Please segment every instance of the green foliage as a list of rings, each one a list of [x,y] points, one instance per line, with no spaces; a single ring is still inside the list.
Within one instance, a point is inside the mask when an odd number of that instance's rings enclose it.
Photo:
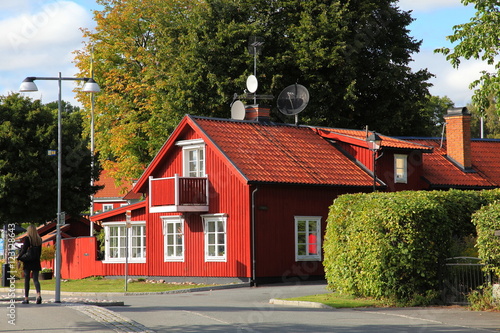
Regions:
[[[493,295],[493,287],[490,283],[486,285],[481,287],[476,290],[473,290],[467,297],[469,304],[470,309],[476,311],[489,311],[493,310],[500,311],[500,304],[494,300]]]
[[[0,97],[0,208],[0,224],[14,222],[42,223],[55,218],[57,207],[57,157],[48,156],[47,151],[51,149],[57,149],[57,103],[44,104],[16,94]],[[91,155],[87,146],[88,140],[82,136],[82,115],[79,109],[64,103],[62,118],[63,151],[62,170],[62,208],[67,214],[77,216],[90,205],[90,195],[98,188],[90,186],[91,172]],[[95,173],[100,169],[96,164]]]
[[[424,106],[431,74],[424,70],[413,73],[409,65],[412,53],[418,52],[420,43],[409,36],[407,27],[412,21],[410,14],[399,10],[393,0],[334,1],[316,0],[303,1],[245,0],[128,0],[124,1],[98,0],[104,9],[93,13],[97,29],[84,31],[89,43],[75,57],[82,76],[89,76],[91,53],[94,57],[93,73],[102,90],[96,97],[96,144],[105,168],[111,175],[126,181],[140,175],[184,114],[229,118],[230,103],[234,95],[243,93],[247,76],[253,73],[254,58],[247,49],[250,36],[262,36],[265,42],[257,61],[258,93],[277,96],[284,87],[297,82],[308,87],[312,97],[301,119],[305,124],[362,128],[366,125],[388,135],[429,135],[430,117]],[[285,122],[294,120],[282,119],[278,110],[272,110],[273,119]],[[80,93],[80,101],[88,106],[89,100]]]
[[[473,215],[472,220],[477,230],[477,240],[476,245],[480,258],[482,258],[485,264],[485,270],[494,272],[496,276],[500,276],[500,237],[495,236],[495,230],[500,230],[500,202],[493,202],[479,210]]]
[[[462,59],[478,59],[490,65],[495,65],[495,72],[487,71],[482,71],[481,77],[470,84],[470,88],[474,90],[473,102],[482,113],[490,106],[492,101],[495,101],[498,110],[500,105],[500,91],[499,87],[500,83],[500,63],[498,62],[500,31],[498,28],[498,21],[500,18],[500,12],[498,9],[498,1],[494,0],[460,0],[465,5],[473,5],[476,10],[475,16],[471,18],[469,22],[457,25],[453,27],[454,33],[446,38],[452,43],[457,43],[452,49],[444,47],[434,51],[446,55],[446,59],[455,67],[459,67]]]
[[[49,246],[42,246],[42,249],[40,259],[41,261],[52,260],[55,258],[55,246],[51,246],[53,245]]]
[[[413,191],[390,193],[352,194],[339,196],[330,208],[324,244],[325,257],[324,262],[326,278],[330,289],[349,294],[377,298],[387,298],[403,304],[428,303],[429,299],[437,295],[442,277],[439,274],[443,260],[451,255],[450,251],[453,238],[460,239],[475,233],[474,226],[471,222],[471,215],[482,206],[500,198],[500,191],[488,191],[480,192],[451,190],[449,191]]]

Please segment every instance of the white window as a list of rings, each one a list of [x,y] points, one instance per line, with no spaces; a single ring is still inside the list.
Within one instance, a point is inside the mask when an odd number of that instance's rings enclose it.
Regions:
[[[321,217],[315,216],[295,216],[295,253],[296,261],[321,261]]]
[[[106,211],[112,210],[114,208],[113,204],[103,204],[103,209],[104,213]]]
[[[164,246],[164,262],[177,261],[184,262],[184,219],[180,216],[162,216],[163,224]]]
[[[128,254],[128,262],[146,262],[146,245],[145,222],[140,222],[134,221],[130,228],[126,228],[126,224],[124,220],[123,222],[113,222],[103,223],[105,234],[105,262],[125,262],[126,257]]]
[[[214,214],[212,215],[202,215],[204,226],[205,242],[204,246],[205,250],[205,261],[220,261],[225,262],[227,257],[226,258],[227,246],[226,223],[227,218],[225,214]]]
[[[407,155],[394,154],[394,182],[397,183],[407,183]]]
[[[189,140],[179,141],[175,144],[182,147],[183,151],[183,173],[184,177],[205,177],[205,145],[202,139],[197,139],[195,140]]]

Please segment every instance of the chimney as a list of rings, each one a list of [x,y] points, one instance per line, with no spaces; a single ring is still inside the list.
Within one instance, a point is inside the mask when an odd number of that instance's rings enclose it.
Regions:
[[[261,121],[269,121],[270,117],[270,107],[266,105],[263,105],[256,104],[252,105],[246,105],[245,108],[245,120],[256,120],[260,122]]]
[[[449,109],[445,117],[446,123],[447,156],[452,162],[465,171],[472,169],[471,154],[471,133],[470,129],[471,115],[466,107],[462,108],[457,108]]]

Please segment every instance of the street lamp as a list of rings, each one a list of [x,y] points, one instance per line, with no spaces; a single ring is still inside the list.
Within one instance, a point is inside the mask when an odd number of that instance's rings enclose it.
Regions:
[[[372,150],[373,166],[373,192],[377,191],[376,190],[376,160],[377,160],[376,156],[377,152],[380,148],[382,140],[380,136],[375,132],[372,132],[366,139],[366,140],[368,144],[368,148],[371,152]]]
[[[82,89],[85,92],[99,92],[100,90],[99,85],[91,78],[61,77],[60,71],[58,77],[27,77],[22,83],[20,87],[20,92],[30,92],[39,91],[34,81],[37,80],[49,80],[58,81],[58,148],[57,152],[58,158],[58,171],[57,176],[58,180],[57,189],[57,212],[56,235],[56,252],[55,275],[56,279],[55,292],[55,302],[60,304],[60,279],[61,257],[61,237],[60,226],[62,222],[61,200],[62,170],[62,110],[61,87],[61,81],[84,81],[85,83]]]

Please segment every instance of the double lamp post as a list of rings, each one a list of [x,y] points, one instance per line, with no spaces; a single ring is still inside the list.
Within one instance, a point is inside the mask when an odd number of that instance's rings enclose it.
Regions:
[[[61,278],[60,274],[61,264],[61,237],[60,226],[64,223],[61,202],[62,195],[61,190],[62,186],[62,110],[61,87],[62,81],[81,81],[85,82],[82,91],[86,92],[95,93],[100,91],[99,85],[91,78],[62,77],[60,71],[58,77],[27,77],[22,83],[20,87],[20,92],[34,92],[39,90],[34,82],[36,80],[45,80],[58,81],[58,145],[57,152],[58,160],[57,183],[57,212],[56,235],[56,248],[55,277],[56,281],[55,290],[55,302],[60,304],[60,282]]]

